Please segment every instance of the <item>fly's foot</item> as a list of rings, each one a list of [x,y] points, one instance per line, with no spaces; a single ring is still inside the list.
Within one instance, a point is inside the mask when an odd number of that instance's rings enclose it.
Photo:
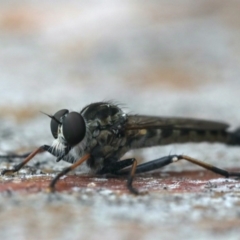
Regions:
[[[130,176],[127,182],[127,187],[131,194],[136,195],[144,195],[148,192],[143,191],[139,191],[139,190],[132,186],[133,178]]]
[[[140,193],[137,189],[131,186],[128,186],[128,190],[131,191],[129,192],[135,195],[139,195]]]
[[[51,186],[50,186],[46,188],[45,192],[48,193],[54,193],[55,191],[55,187]]]
[[[2,175],[11,175],[15,172],[17,172],[13,169],[6,169],[2,171],[1,174]]]
[[[148,194],[148,192],[146,191],[140,191],[132,186],[128,186],[128,190],[129,190],[131,194],[138,196],[142,196]]]
[[[25,162],[21,163],[17,165],[14,166],[13,169],[6,169],[1,172],[1,175],[5,175],[5,174],[9,175],[14,173],[18,171],[23,167],[25,163],[23,163]]]
[[[140,194],[138,195],[143,196],[148,194],[148,191],[142,191],[138,193]]]

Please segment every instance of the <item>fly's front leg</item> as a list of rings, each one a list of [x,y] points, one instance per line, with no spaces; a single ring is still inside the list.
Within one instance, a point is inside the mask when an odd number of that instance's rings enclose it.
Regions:
[[[118,171],[126,167],[133,165],[135,166],[133,163],[137,161],[134,159],[127,159],[125,160],[124,160],[116,162],[111,162],[111,161],[107,164],[99,171],[98,170],[97,174],[105,174],[109,173],[114,174],[118,174]],[[66,168],[54,177],[49,186],[48,191],[50,192],[54,192],[55,190],[55,186],[56,184],[60,178],[80,165],[84,162],[88,160],[91,156],[88,154],[87,154],[77,161],[72,165],[71,166]],[[138,191],[132,187],[132,183],[134,172],[133,172],[131,177],[131,173],[128,182],[128,188],[130,191],[131,192],[135,194],[138,194]]]
[[[12,153],[5,155],[0,155],[0,158],[5,158],[9,159],[14,158],[25,158],[31,154],[33,152],[26,152],[28,153],[20,154],[16,154]]]
[[[27,152],[26,157],[22,163],[21,161],[21,163],[14,166],[13,169],[6,169],[1,172],[1,175],[7,174],[11,174],[18,171],[25,165],[36,155],[45,151],[47,151],[51,153],[50,148],[51,150],[51,147],[47,145],[44,145],[38,148],[34,151],[30,153],[28,153]]]

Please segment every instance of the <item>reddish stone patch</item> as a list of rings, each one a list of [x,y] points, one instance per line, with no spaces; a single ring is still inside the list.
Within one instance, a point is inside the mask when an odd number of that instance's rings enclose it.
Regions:
[[[236,187],[240,190],[240,182],[226,179],[213,173],[206,171],[199,171],[168,172],[161,173],[147,174],[136,176],[133,184],[135,188],[143,191],[154,192],[170,192],[174,193],[179,192],[202,192],[211,189],[215,189],[219,187],[225,187],[225,191],[229,189],[229,191]],[[56,186],[56,191],[70,191],[83,189],[84,190],[88,189],[99,190],[110,190],[122,193],[127,193],[126,182],[127,177],[107,177],[76,175],[68,175],[61,179]],[[29,193],[34,193],[42,191],[46,191],[52,177],[46,176],[34,176],[30,178],[21,179],[17,176],[4,180],[3,178],[0,187],[0,192],[7,191],[19,191]]]

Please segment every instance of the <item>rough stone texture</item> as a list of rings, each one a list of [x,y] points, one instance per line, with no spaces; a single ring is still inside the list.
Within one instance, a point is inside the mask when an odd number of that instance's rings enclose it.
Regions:
[[[120,103],[126,112],[155,115],[193,117],[224,121],[229,123],[233,129],[240,125],[239,97],[240,81],[240,31],[239,1],[206,0],[160,1],[53,1],[0,1],[0,153],[31,151],[43,143],[51,144],[52,138],[49,128],[49,119],[38,111],[53,113],[64,107],[78,111],[88,103],[110,99]],[[58,192],[49,195],[45,190],[53,176],[69,164],[55,162],[54,158],[46,154],[38,156],[16,175],[0,177],[0,239],[100,239],[184,239],[238,239],[240,219],[240,184],[238,180],[222,178],[185,162],[176,163],[154,174],[147,174],[136,177],[135,186],[150,193],[140,196],[130,195],[126,190],[124,178],[100,178],[96,176],[89,176],[79,170],[63,178],[57,185]],[[225,168],[239,170],[239,148],[213,144],[203,143],[199,144],[173,145],[129,152],[126,157],[134,156],[141,162],[170,154],[186,154]],[[20,161],[20,159],[1,159],[0,170],[5,169]]]

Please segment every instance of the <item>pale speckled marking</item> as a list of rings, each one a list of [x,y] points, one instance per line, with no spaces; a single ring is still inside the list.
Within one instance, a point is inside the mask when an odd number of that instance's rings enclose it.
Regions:
[[[178,157],[173,157],[172,160],[174,162],[176,162],[180,160]]]
[[[147,134],[147,130],[145,129],[141,129],[140,131],[139,129],[139,134],[142,135],[146,135]]]

